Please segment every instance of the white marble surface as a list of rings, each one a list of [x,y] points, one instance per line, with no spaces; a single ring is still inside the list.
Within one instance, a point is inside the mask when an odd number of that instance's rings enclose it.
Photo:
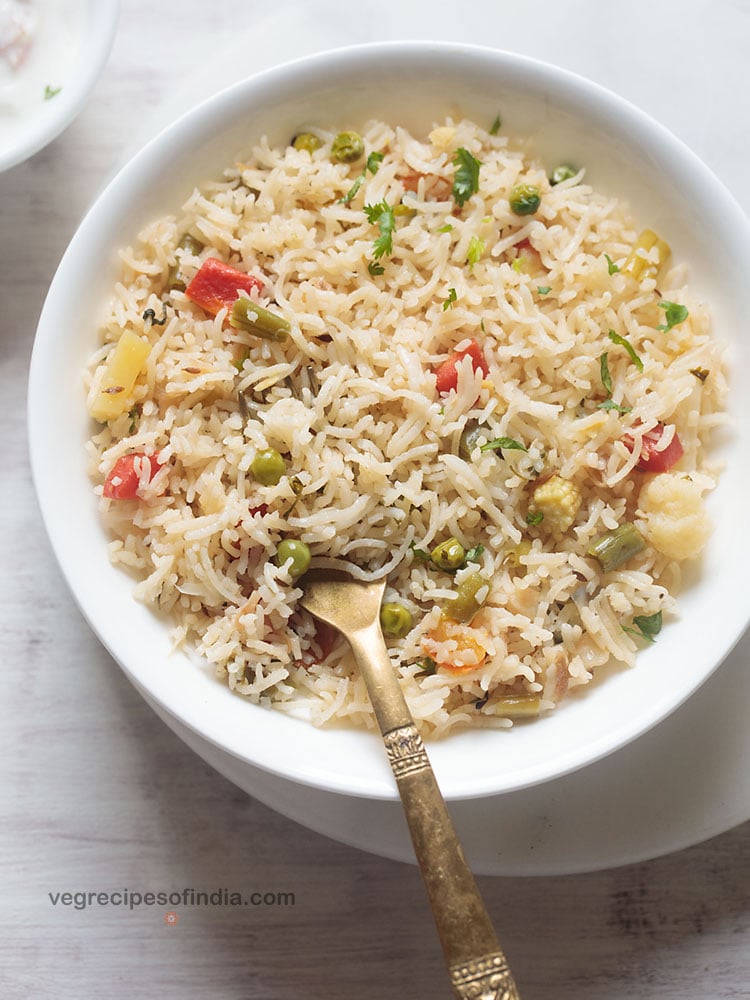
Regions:
[[[108,68],[84,113],[50,148],[0,177],[0,358],[5,424],[0,504],[4,559],[0,598],[5,641],[0,676],[3,712],[0,800],[2,810],[0,995],[5,998],[235,998],[265,1000],[450,996],[416,870],[340,846],[273,813],[218,776],[172,735],[127,683],[82,621],[57,572],[35,505],[25,453],[25,382],[35,323],[54,268],[81,215],[118,160],[165,115],[186,105],[211,82],[219,85],[280,57],[368,38],[433,36],[484,42],[556,61],[618,90],[667,124],[709,163],[747,209],[750,17],[749,0],[635,0],[620,7],[591,0],[452,3],[377,3],[360,8],[339,3],[278,0],[272,8],[247,0],[161,2],[124,0],[120,30]],[[743,825],[704,844],[660,860],[584,876],[480,879],[486,900],[521,985],[523,1000],[622,1000],[654,996],[684,1000],[750,996],[750,826]],[[180,919],[176,927],[164,923],[165,906],[54,906],[48,895],[67,891],[179,891],[294,892],[295,906],[173,907]]]

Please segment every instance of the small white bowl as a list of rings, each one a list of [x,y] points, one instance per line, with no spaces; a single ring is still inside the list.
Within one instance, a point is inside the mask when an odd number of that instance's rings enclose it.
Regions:
[[[116,31],[119,9],[119,0],[81,0],[82,7],[79,30],[73,31],[77,36],[77,52],[58,78],[52,70],[39,65],[34,46],[42,44],[53,48],[63,43],[55,36],[53,27],[44,23],[45,12],[43,8],[39,13],[37,36],[32,44],[28,61],[32,72],[44,70],[44,76],[34,75],[29,84],[35,88],[39,100],[32,104],[33,110],[25,110],[7,136],[3,138],[3,123],[0,117],[0,173],[24,161],[50,143],[68,126],[81,110],[101,73],[109,55]],[[46,85],[58,91],[47,99],[43,98]],[[57,11],[56,16],[66,13]]]
[[[709,505],[716,527],[695,581],[680,597],[682,620],[666,626],[655,646],[641,652],[636,667],[616,672],[565,703],[552,715],[508,731],[468,731],[430,745],[429,752],[446,798],[463,799],[500,793],[552,779],[610,754],[661,721],[704,682],[746,628],[750,611],[745,585],[750,558],[750,532],[744,530],[750,483],[750,339],[743,333],[750,311],[750,294],[743,270],[750,255],[750,228],[742,211],[710,171],[675,137],[627,102],[578,76],[524,57],[463,45],[406,42],[376,44],[331,52],[279,67],[236,85],[195,108],[146,145],[108,186],[85,218],[60,265],[41,316],[32,363],[29,393],[29,427],[33,474],[45,522],[60,565],[87,619],[133,682],[170,715],[208,741],[253,766],[308,785],[347,795],[394,800],[396,792],[378,736],[368,732],[316,729],[309,724],[247,703],[184,655],[171,653],[167,624],[132,599],[132,579],[110,565],[92,486],[86,475],[83,445],[91,433],[80,374],[97,343],[99,321],[117,271],[116,249],[132,241],[147,220],[177,210],[195,184],[215,177],[266,133],[271,143],[285,143],[303,123],[318,122],[350,128],[374,116],[424,133],[447,114],[460,114],[490,124],[499,110],[509,134],[531,137],[544,162],[584,164],[593,186],[628,200],[639,224],[652,226],[672,245],[676,259],[688,262],[692,288],[710,304],[716,336],[729,344],[732,376],[730,407],[735,429],[720,451],[727,467]]]

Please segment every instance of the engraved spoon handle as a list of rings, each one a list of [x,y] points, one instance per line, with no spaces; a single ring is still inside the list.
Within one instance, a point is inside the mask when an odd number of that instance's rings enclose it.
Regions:
[[[426,888],[456,997],[466,1000],[519,1000],[517,989],[471,871],[467,863],[428,758],[407,706],[378,625],[373,625],[347,634],[377,717],[390,763],[397,783],[416,856]]]

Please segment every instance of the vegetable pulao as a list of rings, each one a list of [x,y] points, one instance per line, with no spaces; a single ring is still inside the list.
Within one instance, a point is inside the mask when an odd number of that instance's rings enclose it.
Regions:
[[[89,411],[98,424],[88,448],[113,562],[137,575],[135,597],[173,616],[175,641],[209,660],[234,691],[253,701],[328,722],[375,725],[367,695],[346,644],[297,606],[306,569],[344,561],[359,579],[389,578],[381,622],[410,709],[422,732],[436,736],[466,725],[510,726],[514,718],[539,716],[610,663],[629,666],[675,614],[682,564],[699,556],[711,532],[703,501],[717,479],[706,452],[711,432],[722,421],[726,386],[722,355],[703,303],[692,295],[661,234],[635,225],[627,205],[590,187],[583,164],[543,164],[492,126],[449,120],[422,137],[377,121],[358,132],[312,129],[280,148],[261,141],[246,159],[192,193],[179,214],[155,220],[121,256],[122,270],[87,377]]]

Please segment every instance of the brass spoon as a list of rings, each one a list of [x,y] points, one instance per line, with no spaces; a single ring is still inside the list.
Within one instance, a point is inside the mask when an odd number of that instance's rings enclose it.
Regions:
[[[458,839],[421,740],[407,706],[387,651],[380,627],[380,609],[386,582],[360,583],[344,572],[327,570],[310,572],[300,581],[305,591],[301,603],[313,616],[341,631],[351,646],[369,694],[398,787],[416,855],[427,892],[456,997],[466,1000],[519,1000],[518,991]]]

